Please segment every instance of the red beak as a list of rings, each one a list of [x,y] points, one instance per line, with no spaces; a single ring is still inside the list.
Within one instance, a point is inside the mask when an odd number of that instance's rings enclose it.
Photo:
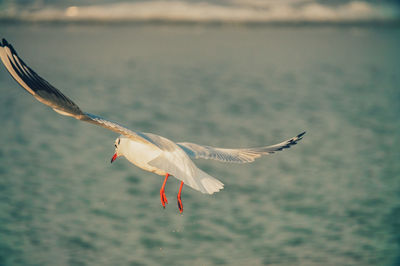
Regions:
[[[118,153],[115,153],[112,158],[111,161],[112,164],[116,159],[118,157],[117,154]]]

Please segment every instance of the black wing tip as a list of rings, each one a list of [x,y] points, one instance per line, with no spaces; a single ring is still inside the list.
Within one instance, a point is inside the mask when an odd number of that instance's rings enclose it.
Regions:
[[[302,140],[302,137],[305,135],[306,131],[303,132],[299,134],[295,137],[289,140],[289,143],[285,146],[282,148],[288,148],[292,145],[296,145],[298,141]]]
[[[9,44],[5,38],[2,38],[2,42],[0,42],[1,47],[4,47],[9,45]]]
[[[2,47],[8,47],[11,51],[11,53],[17,55],[17,53],[11,44],[9,43],[8,42],[5,38],[2,38],[2,42],[1,40],[0,45]]]
[[[306,134],[306,131],[305,131],[303,132],[296,136],[296,137],[300,139],[300,138],[304,137],[302,136]]]

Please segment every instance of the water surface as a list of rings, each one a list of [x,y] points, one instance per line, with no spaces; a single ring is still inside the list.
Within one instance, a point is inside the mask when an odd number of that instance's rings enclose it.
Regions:
[[[131,129],[159,134],[173,140],[225,147],[244,147],[274,144],[307,130],[304,140],[291,149],[262,158],[252,164],[232,165],[211,161],[196,161],[199,167],[224,182],[226,189],[209,197],[187,187],[183,191],[184,214],[180,215],[176,203],[178,180],[170,179],[165,190],[170,203],[164,211],[158,197],[163,178],[138,169],[122,158],[109,165],[116,134],[57,114],[38,102],[15,83],[3,67],[0,71],[0,265],[212,265],[218,264],[241,265],[398,265],[400,237],[400,140],[400,64],[397,56],[400,45],[400,32],[398,28],[337,27],[153,26],[12,25],[2,24],[0,33],[13,44],[25,62],[87,111],[119,122]]]

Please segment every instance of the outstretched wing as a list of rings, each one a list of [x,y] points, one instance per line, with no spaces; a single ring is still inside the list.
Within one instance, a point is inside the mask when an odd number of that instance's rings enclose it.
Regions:
[[[242,163],[247,163],[252,162],[263,155],[270,154],[284,149],[289,148],[293,145],[297,144],[298,141],[301,140],[305,132],[303,132],[295,137],[280,143],[273,145],[269,146],[252,148],[234,149],[229,149],[198,145],[199,144],[184,142],[186,143],[177,143],[188,155],[190,157],[194,159],[200,158],[205,159],[212,159],[221,161],[225,162]]]
[[[37,100],[50,107],[55,111],[60,114],[73,117],[79,120],[91,123],[108,129],[128,137],[134,140],[149,144],[150,143],[162,148],[163,142],[158,140],[156,135],[141,133],[130,130],[114,122],[107,120],[95,115],[83,112],[75,103],[41,77],[34,71],[24,63],[24,62],[18,55],[12,46],[4,38],[0,44],[0,56],[4,65],[13,78],[27,91],[34,96]]]

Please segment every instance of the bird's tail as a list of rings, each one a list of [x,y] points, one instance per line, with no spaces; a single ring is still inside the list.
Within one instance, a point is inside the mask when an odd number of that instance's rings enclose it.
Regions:
[[[171,175],[175,176],[179,180],[183,181],[185,185],[190,187],[203,193],[210,194],[217,192],[223,188],[223,183],[211,176],[206,173],[197,167],[186,155],[182,150],[182,157],[173,157],[172,160],[169,156],[175,154],[173,153],[164,152],[159,156],[148,163],[149,165],[163,170]],[[178,163],[176,162],[176,158],[180,158],[182,161]]]
[[[196,167],[195,174],[199,184],[199,190],[203,193],[205,193],[212,194],[221,190],[224,188],[224,184],[215,178],[209,175],[200,169]]]

